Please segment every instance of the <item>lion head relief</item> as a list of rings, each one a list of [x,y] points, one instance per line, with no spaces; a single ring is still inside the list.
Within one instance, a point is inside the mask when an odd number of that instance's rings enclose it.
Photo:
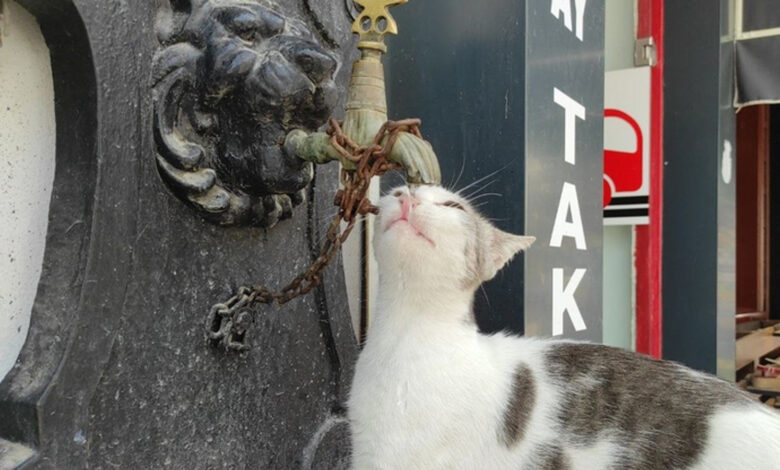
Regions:
[[[153,69],[154,131],[159,172],[173,193],[197,209],[210,221],[224,225],[256,225],[268,227],[291,215],[292,208],[304,200],[304,189],[314,176],[311,164],[285,152],[282,145],[288,132],[297,128],[313,131],[326,121],[339,99],[334,77],[338,62],[317,43],[304,24],[283,17],[270,9],[250,0],[169,0],[159,11],[156,28],[162,48],[156,55]]]

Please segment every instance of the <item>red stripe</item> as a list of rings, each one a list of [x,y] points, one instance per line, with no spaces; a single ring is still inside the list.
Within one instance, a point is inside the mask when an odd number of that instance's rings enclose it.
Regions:
[[[636,226],[635,260],[636,278],[636,350],[655,357],[662,357],[662,280],[663,188],[663,81],[664,11],[663,0],[638,0],[637,7],[638,12],[637,33],[638,38],[652,36],[656,47],[657,63],[651,71],[651,99],[650,172],[649,226]]]

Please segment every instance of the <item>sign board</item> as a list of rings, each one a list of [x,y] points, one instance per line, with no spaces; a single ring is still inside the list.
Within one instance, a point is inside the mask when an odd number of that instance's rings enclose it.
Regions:
[[[607,72],[605,77],[604,112],[604,173],[603,177],[604,225],[631,225],[648,224],[650,174],[649,170],[650,156],[650,67],[640,67]]]
[[[525,233],[538,239],[525,255],[525,331],[527,335],[577,338],[600,342],[602,335],[602,193],[598,182],[602,177],[604,82],[604,0],[585,0],[526,1],[526,47],[525,168],[526,174]]]

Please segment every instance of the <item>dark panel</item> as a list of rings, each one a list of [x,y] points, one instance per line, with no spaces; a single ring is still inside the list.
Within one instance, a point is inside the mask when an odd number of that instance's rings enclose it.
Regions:
[[[715,348],[715,325],[713,316],[716,306],[716,245],[717,209],[715,192],[717,173],[717,114],[718,82],[712,79],[718,71],[719,57],[717,46],[719,15],[717,11],[706,7],[707,0],[666,4],[665,49],[665,87],[664,152],[666,163],[664,172],[663,333],[663,354],[665,358],[677,360],[699,369],[714,372]]]
[[[665,44],[664,194],[663,273],[663,356],[715,374],[720,330],[718,320],[733,302],[733,181],[730,188],[723,180],[721,162],[726,138],[733,144],[733,119],[729,122],[729,83],[721,77],[729,76],[730,66],[726,48],[721,49],[720,38],[721,13],[707,0],[684,1],[666,4]],[[718,290],[721,285],[731,290],[719,298]]]
[[[770,152],[769,163],[770,167],[769,188],[770,208],[769,212],[770,222],[770,243],[769,247],[770,253],[769,293],[770,317],[774,319],[780,318],[780,236],[780,210],[776,210],[780,205],[780,105],[771,105],[770,110]]]
[[[524,44],[525,4],[515,0],[493,1],[489,7],[471,0],[427,0],[411,2],[394,11],[401,33],[388,42],[390,51],[387,61],[390,118],[419,117],[423,120],[422,132],[435,148],[441,164],[443,184],[461,190],[474,183],[464,194],[473,194],[481,210],[501,228],[514,233],[523,233],[525,177],[523,160],[524,138]],[[523,332],[523,263],[519,258],[506,268],[477,295],[476,306],[478,322],[482,330],[491,331],[507,328],[519,332]],[[400,183],[396,178],[386,178],[385,186]]]

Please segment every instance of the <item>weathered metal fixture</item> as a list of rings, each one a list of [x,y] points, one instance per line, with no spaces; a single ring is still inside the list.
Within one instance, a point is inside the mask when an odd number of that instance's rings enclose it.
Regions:
[[[158,171],[170,190],[208,220],[221,225],[252,225],[269,227],[292,215],[293,207],[303,202],[306,188],[314,176],[311,164],[285,152],[283,145],[287,133],[293,129],[315,130],[325,123],[338,102],[338,91],[334,81],[337,60],[319,44],[304,23],[287,18],[251,0],[178,0],[163,3],[157,16],[156,33],[162,47],[155,56],[153,69],[154,127]]]
[[[154,132],[159,173],[171,191],[211,222],[223,225],[252,225],[269,227],[292,215],[293,208],[305,200],[305,189],[313,177],[311,162],[322,163],[338,159],[348,170],[355,165],[340,156],[325,133],[312,132],[324,125],[336,106],[338,95],[333,77],[338,65],[336,59],[317,42],[313,34],[303,25],[249,0],[181,0],[162,7],[155,29],[163,48],[156,54],[153,73],[154,109]],[[343,128],[346,135],[359,145],[367,145],[388,117],[381,54],[386,51],[384,36],[398,30],[387,8],[408,0],[359,0],[362,7],[352,30],[360,35],[361,59],[355,62]],[[389,159],[403,164],[410,183],[431,183],[440,180],[438,162],[429,144],[405,132],[394,146]]]
[[[647,37],[643,38],[639,38],[635,40],[634,57],[634,66],[638,67],[643,66],[655,66],[657,63],[657,54],[655,42],[653,37]]]
[[[323,272],[354,227],[358,216],[377,211],[366,196],[372,177],[393,169],[404,170],[408,184],[437,184],[442,180],[437,158],[430,144],[420,136],[418,119],[388,122],[384,72],[380,56],[388,50],[383,40],[387,34],[397,34],[397,25],[388,10],[389,6],[405,3],[409,0],[357,0],[363,8],[356,16],[352,31],[360,36],[358,47],[363,53],[353,66],[345,117],[342,125],[332,119],[328,132],[308,133],[299,129],[291,131],[285,139],[285,152],[314,163],[341,162],[344,188],[337,193],[335,203],[339,208],[338,216],[331,223],[319,256],[306,271],[295,278],[286,286],[274,292],[265,286],[240,287],[236,295],[225,301],[213,305],[206,320],[206,335],[209,340],[226,348],[239,351],[247,349],[246,336],[253,318],[250,308],[255,304],[285,303],[310,291],[321,282]]]
[[[387,34],[398,34],[397,24],[388,10],[391,6],[405,3],[409,0],[357,0],[356,3],[363,7],[355,20],[352,30],[360,39],[357,45],[363,56],[353,64],[344,121],[342,127],[345,134],[357,144],[363,147],[371,144],[379,129],[388,120],[384,70],[380,57],[388,50],[383,40]],[[441,176],[437,158],[430,144],[414,134],[402,131],[388,156],[389,160],[401,164],[405,171],[408,184],[432,184],[440,182]],[[354,169],[354,163],[347,160],[330,143],[330,136],[324,132],[309,134],[301,130],[294,130],[287,136],[285,146],[303,159],[317,163],[324,163],[335,160],[340,161],[345,169]]]

